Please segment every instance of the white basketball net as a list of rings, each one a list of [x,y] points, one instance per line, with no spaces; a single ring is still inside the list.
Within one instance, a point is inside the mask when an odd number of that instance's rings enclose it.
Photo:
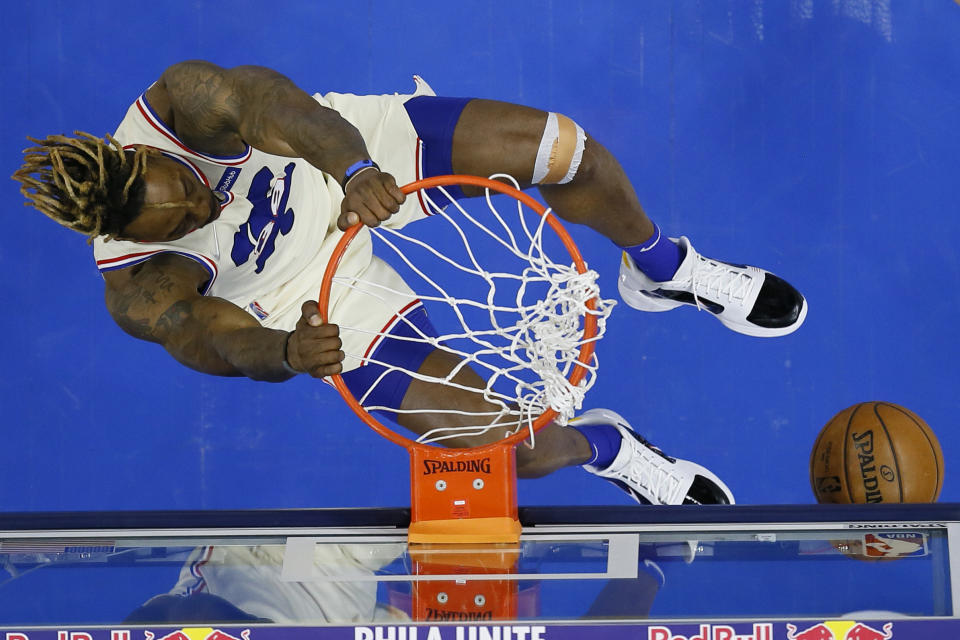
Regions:
[[[512,432],[529,427],[533,441],[532,422],[550,407],[559,414],[555,422],[567,424],[596,380],[597,360],[595,354],[587,365],[576,363],[583,338],[584,316],[593,315],[598,327],[592,342],[604,336],[606,320],[617,302],[600,298],[596,271],[578,273],[574,265],[554,262],[544,248],[547,214],[542,217],[515,198],[503,195],[501,204],[516,211],[501,214],[487,189],[486,200],[489,211],[475,217],[442,187],[437,187],[448,202],[439,205],[423,190],[419,193],[434,215],[421,225],[449,224],[452,241],[431,244],[399,230],[383,227],[369,229],[400,262],[381,249],[376,253],[399,270],[401,262],[421,279],[420,283],[411,282],[406,272],[404,277],[430,312],[440,336],[426,336],[404,317],[400,319],[416,332],[416,337],[390,337],[422,342],[461,357],[463,366],[471,366],[487,380],[486,388],[478,389],[453,382],[459,367],[445,378],[430,377],[373,358],[347,353],[346,357],[379,364],[387,369],[358,401],[367,411],[386,410],[396,414],[413,412],[367,404],[367,398],[379,382],[392,371],[402,371],[414,378],[476,393],[499,408],[490,412],[466,412],[453,407],[427,410],[434,414],[471,415],[470,426],[436,429],[419,437],[417,442],[432,443],[463,435],[479,435],[494,427]],[[466,275],[482,286],[468,298],[453,296],[441,282],[432,264],[427,271],[420,256],[427,256],[455,270],[456,293],[463,296]],[[378,283],[334,275],[333,282],[378,297],[377,291],[396,292]],[[437,324],[437,304],[447,308],[455,320],[453,329]],[[474,244],[492,242],[502,250],[495,257],[471,245],[471,236]],[[585,367],[586,373],[577,386],[567,380],[576,366]],[[561,259],[571,262],[568,252],[560,245]],[[363,331],[340,325],[340,331]],[[549,231],[546,236],[556,242],[556,235]],[[366,331],[374,339],[382,333]],[[407,256],[412,253],[419,255],[416,261]],[[595,299],[595,310],[586,304]],[[515,182],[509,176],[494,175]]]

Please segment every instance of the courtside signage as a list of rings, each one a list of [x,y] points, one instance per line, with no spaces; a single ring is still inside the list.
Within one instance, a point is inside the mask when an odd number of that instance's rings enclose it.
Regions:
[[[960,638],[960,619],[948,618],[905,619],[892,621],[814,620],[763,622],[658,623],[644,624],[612,622],[605,623],[527,624],[514,623],[492,624],[416,624],[350,627],[251,625],[240,627],[101,627],[62,627],[0,628],[0,640],[591,640],[601,638],[605,640],[922,640]]]
[[[695,634],[688,636],[674,632],[670,627],[655,625],[648,627],[646,636],[647,640],[774,640],[773,623],[754,623],[749,633],[742,633],[730,625],[704,624],[699,625]]]

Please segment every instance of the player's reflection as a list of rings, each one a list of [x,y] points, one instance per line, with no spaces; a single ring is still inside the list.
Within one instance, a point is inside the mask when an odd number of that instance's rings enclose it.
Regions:
[[[227,546],[211,546],[195,548],[181,569],[177,583],[168,593],[154,597],[131,613],[124,622],[133,623],[211,623],[236,622],[313,623],[363,623],[409,619],[399,611],[377,601],[377,582],[371,579],[378,570],[395,559],[407,546],[399,543],[377,545],[315,544],[312,571],[315,579],[304,581],[286,580],[282,574],[285,545]]]
[[[156,596],[133,612],[124,622],[145,624],[174,623],[205,623],[212,624],[234,622],[249,622],[268,623],[274,620],[256,616],[243,611],[219,596],[203,593],[184,595],[173,595],[167,594]]]
[[[169,592],[152,598],[130,614],[124,622],[141,624],[186,623],[217,624],[235,622],[293,624],[386,624],[410,621],[412,611],[416,619],[424,620],[423,611],[412,604],[410,584],[405,582],[388,582],[379,590],[374,575],[407,551],[406,544],[377,545],[319,544],[315,546],[312,580],[287,580],[282,573],[285,545],[229,546],[211,546],[195,548],[181,569],[177,583]],[[635,578],[607,580],[585,611],[573,615],[589,619],[642,618],[648,616],[655,597],[665,580],[663,572],[654,560],[657,551],[651,546],[641,553],[639,570]],[[525,579],[516,583],[514,610],[517,618],[526,619],[541,617],[542,602],[556,582]],[[431,609],[431,619],[441,621],[471,620],[465,608],[450,600]],[[487,610],[495,613],[488,619],[497,620],[498,603],[489,603]],[[529,567],[522,567],[521,572],[536,575]],[[555,583],[542,590],[543,582]],[[582,600],[572,604],[582,607]]]

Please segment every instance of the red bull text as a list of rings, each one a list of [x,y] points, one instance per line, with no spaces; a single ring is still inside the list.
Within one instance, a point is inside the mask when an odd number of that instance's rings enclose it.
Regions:
[[[750,633],[738,634],[733,627],[725,625],[719,625],[701,624],[697,633],[691,636],[687,636],[673,633],[669,627],[653,625],[648,627],[647,640],[773,640],[773,625],[769,623],[754,623]]]

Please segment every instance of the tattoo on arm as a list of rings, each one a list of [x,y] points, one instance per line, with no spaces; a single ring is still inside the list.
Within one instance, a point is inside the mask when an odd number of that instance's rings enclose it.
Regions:
[[[230,376],[244,375],[259,380],[279,381],[291,377],[280,365],[280,355],[287,332],[263,328],[256,319],[234,304],[218,297],[203,297],[197,290],[208,277],[200,265],[178,256],[159,256],[150,259],[142,268],[135,271],[119,271],[106,274],[106,301],[109,312],[121,328],[134,337],[159,344],[179,362],[196,370],[215,375]]]
[[[158,291],[163,292],[168,292],[173,290],[175,283],[173,279],[167,275],[163,273],[159,273],[156,278],[156,287]]]
[[[154,336],[152,324],[149,319],[136,311],[142,304],[156,304],[156,300],[152,293],[148,290],[138,287],[112,293],[109,299],[108,308],[114,319],[121,328],[129,334],[137,338],[153,342],[159,342],[158,338]]]
[[[323,171],[339,176],[352,162],[369,155],[360,132],[334,110],[321,105],[286,76],[268,68],[253,66],[241,66],[228,69],[203,61],[191,61],[174,65],[164,72],[163,83],[171,104],[174,129],[185,141],[204,151],[228,153],[236,152],[245,143],[272,154],[303,158]]]
[[[242,143],[239,138],[236,124],[239,112],[229,84],[224,77],[222,68],[207,62],[193,61],[174,65],[163,74],[163,83],[173,107],[172,125],[176,131],[187,143],[207,151],[227,153],[235,151],[234,146]]]
[[[152,333],[155,338],[162,341],[166,335],[182,326],[185,321],[190,317],[192,310],[192,302],[185,300],[181,300],[171,305],[158,319],[153,329]]]
[[[179,299],[193,291],[194,277],[198,282],[202,274],[175,275],[167,273],[163,269],[170,261],[160,257],[129,271],[129,279],[124,280],[122,275],[112,276],[120,280],[107,283],[106,300],[108,311],[120,327],[129,334],[137,338],[153,342],[161,342],[166,334],[159,332],[158,319]],[[170,326],[169,322],[164,328],[168,330]]]
[[[303,103],[316,107],[311,98],[289,79],[278,72],[266,68],[249,66],[226,70],[208,62],[192,61],[175,65],[164,73],[164,82],[175,108],[177,130],[183,129],[193,137],[207,137],[215,139],[227,133],[238,134],[237,126],[242,119],[245,123],[245,136],[256,140],[270,136],[276,128],[275,117],[269,108],[295,96]]]

